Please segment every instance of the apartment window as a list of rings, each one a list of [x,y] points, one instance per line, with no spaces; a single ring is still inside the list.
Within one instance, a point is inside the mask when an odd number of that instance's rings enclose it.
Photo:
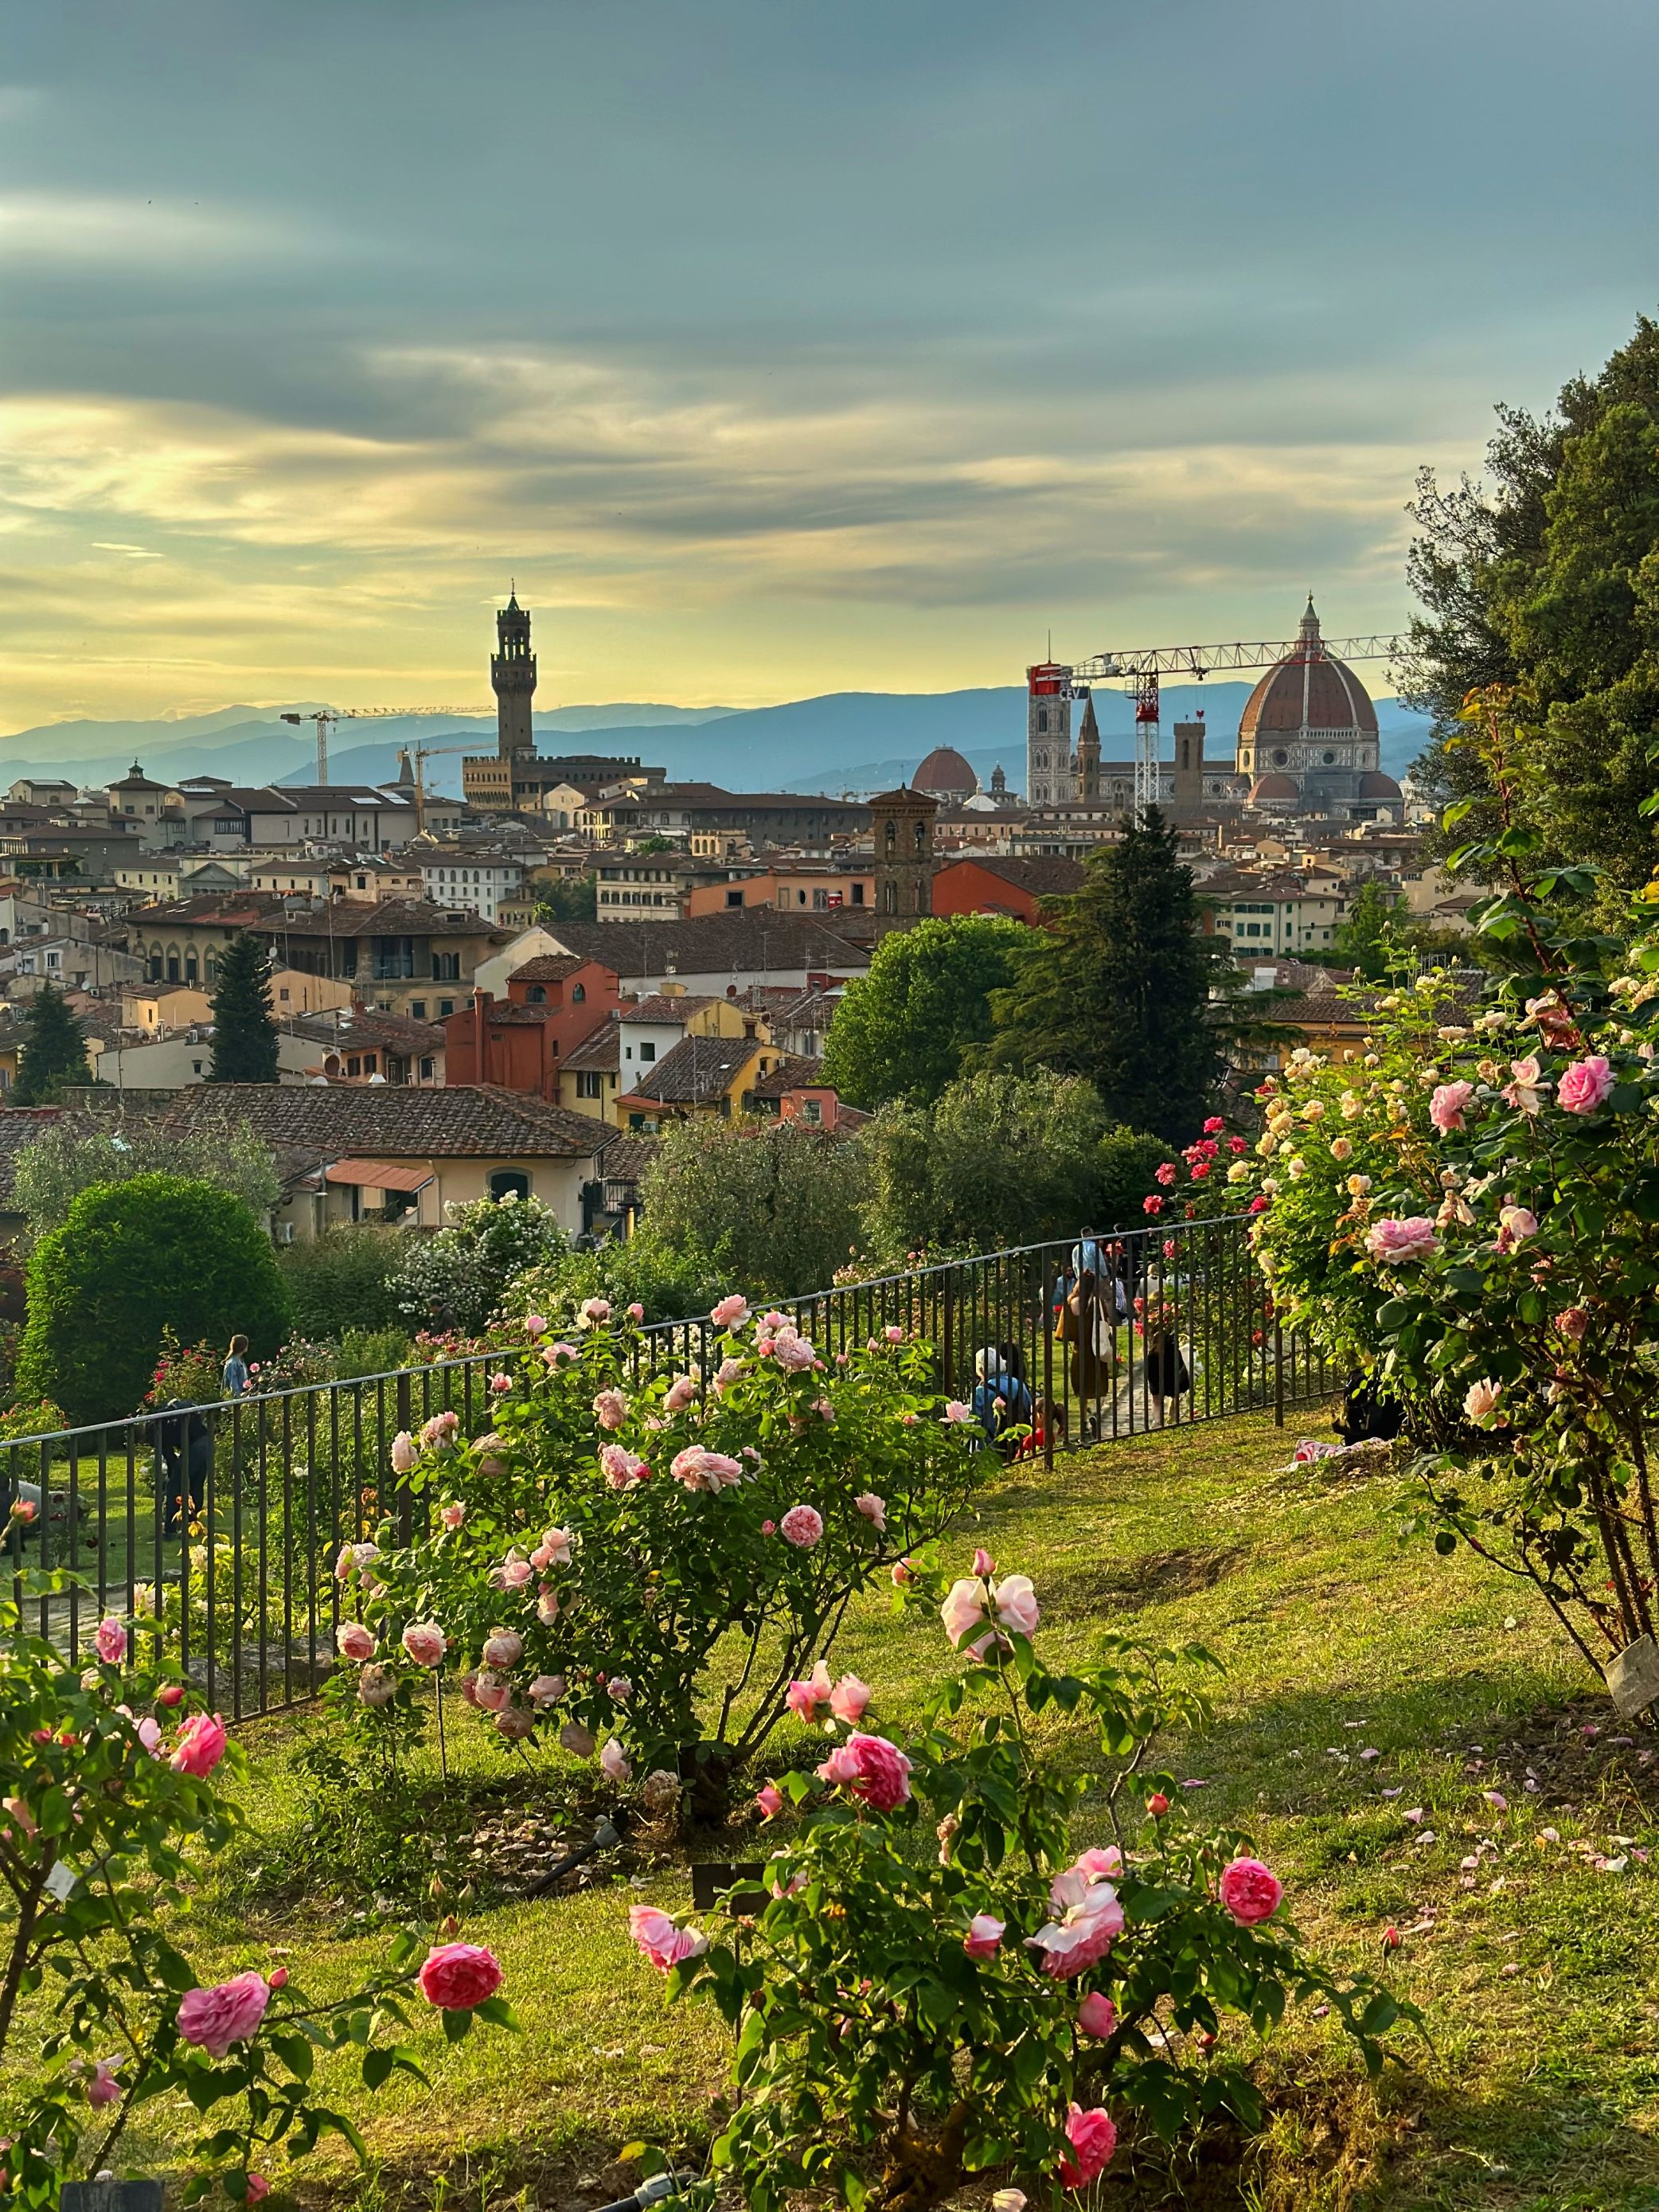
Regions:
[[[533,1005],[542,1005],[546,1003],[546,993],[544,988],[538,984],[529,987],[527,993],[527,1003]]]
[[[639,1058],[642,1063],[649,1064],[655,1061],[657,1055],[657,1045],[653,1040],[641,1042],[639,1048]]]
[[[743,894],[740,889],[728,890],[726,894],[725,904],[729,908],[741,908],[744,903]]]
[[[432,1080],[434,1076],[435,1063],[433,1056],[423,1056],[420,1062],[420,1073],[422,1080]]]
[[[423,999],[411,1001],[410,1011],[411,1018],[417,1020],[425,1020],[427,1012],[427,1003]]]
[[[602,1097],[602,1082],[600,1072],[579,1072],[576,1077],[575,1094],[579,1098],[599,1099]]]
[[[454,1002],[453,999],[442,999],[438,1001],[438,1015],[441,1019],[450,1016],[454,1012]]]
[[[527,1200],[531,1194],[531,1180],[528,1175],[520,1170],[502,1170],[491,1172],[488,1179],[489,1195],[498,1201],[509,1197]]]
[[[580,982],[574,986],[571,995],[573,1003],[585,1003],[586,994],[585,986]]]

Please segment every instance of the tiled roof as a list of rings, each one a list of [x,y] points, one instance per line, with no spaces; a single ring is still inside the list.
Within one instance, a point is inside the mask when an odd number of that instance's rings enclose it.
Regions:
[[[529,982],[548,982],[565,980],[591,963],[583,956],[574,954],[544,954],[532,958],[521,966],[512,970],[509,980],[520,980]]]
[[[1053,855],[1018,856],[980,854],[964,851],[959,859],[1039,897],[1074,892],[1085,878],[1084,863],[1061,856]]]
[[[341,1032],[341,1042],[349,1046],[378,1046],[404,1055],[430,1054],[444,1048],[446,1034],[443,1026],[369,1010],[354,1010],[348,1026]]]
[[[659,1149],[659,1140],[655,1138],[624,1135],[617,1137],[606,1149],[603,1166],[604,1178],[607,1183],[638,1184],[655,1158]]]
[[[861,921],[852,909],[841,909],[815,915],[786,915],[769,908],[757,908],[666,921],[616,921],[601,923],[554,923],[544,927],[567,951],[599,961],[622,976],[659,979],[682,974],[764,974],[769,969],[802,969],[841,974],[862,973],[870,962],[868,939],[876,921],[872,913]]]
[[[755,1084],[753,1090],[756,1097],[777,1098],[787,1091],[805,1087],[823,1087],[822,1062],[817,1056],[789,1055],[780,1060],[768,1074]]]
[[[620,1023],[617,1015],[611,1015],[564,1057],[562,1065],[566,1072],[620,1072]]]
[[[686,1037],[641,1078],[631,1096],[663,1103],[701,1103],[717,1098],[728,1091],[745,1065],[761,1049],[751,1038]]]
[[[193,1085],[172,1093],[128,1094],[127,1109],[149,1110],[172,1127],[192,1130],[245,1122],[256,1136],[277,1147],[308,1152],[316,1157],[537,1157],[575,1158],[592,1156],[615,1133],[594,1119],[550,1106],[532,1095],[482,1085],[427,1088],[382,1085],[338,1088],[308,1085],[234,1084]]]
[[[720,1002],[713,994],[688,994],[678,995],[659,993],[647,995],[632,1003],[625,1002],[619,1008],[620,1018],[625,1022],[642,1024],[682,1024],[690,1015]]]

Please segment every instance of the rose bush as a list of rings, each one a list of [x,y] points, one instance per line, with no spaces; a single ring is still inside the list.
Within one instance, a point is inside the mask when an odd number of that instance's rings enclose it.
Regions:
[[[93,1632],[96,1661],[80,1667],[27,1628],[21,1604],[0,1603],[6,1660],[0,1684],[0,2051],[8,2084],[0,2103],[0,2197],[16,2208],[55,2208],[65,2180],[115,2167],[131,2114],[162,2096],[203,2116],[201,2134],[179,2148],[191,2172],[184,2202],[221,2191],[234,2203],[256,2202],[269,2185],[260,2167],[277,2151],[301,2157],[331,2130],[363,2150],[355,2124],[313,2087],[317,2055],[359,2048],[361,2082],[372,2090],[400,2071],[422,2077],[415,2051],[400,2035],[416,1994],[439,2008],[450,2038],[466,2033],[475,2018],[511,2022],[487,1970],[459,1983],[443,1963],[453,1943],[433,1952],[410,1930],[396,1936],[386,1966],[343,1999],[308,2000],[283,1965],[253,1966],[218,1984],[204,1984],[176,1939],[194,1855],[224,1848],[240,1817],[222,1782],[241,1761],[214,1714],[189,1709],[191,1691],[148,1665],[149,1624],[106,1618]],[[86,1587],[61,1574],[27,1577],[25,1597],[50,1599]],[[430,1983],[434,1972],[470,2008]]]
[[[337,1564],[345,1620],[331,1701],[359,1729],[394,1728],[429,1710],[434,1672],[457,1681],[465,1698],[507,1742],[552,1735],[623,1784],[636,1768],[672,1774],[701,1739],[706,1762],[722,1771],[755,1751],[787,1707],[789,1686],[813,1655],[829,1647],[854,1593],[938,1534],[986,1471],[931,1386],[931,1353],[914,1340],[824,1357],[780,1314],[751,1316],[739,1297],[719,1303],[710,1375],[650,1371],[635,1322],[596,1297],[585,1303],[573,1342],[552,1339],[540,1315],[525,1324],[537,1348],[507,1361],[485,1436],[468,1440],[447,1414],[392,1451],[430,1503],[431,1529],[411,1545],[345,1547]]]
[[[1310,1956],[1282,1912],[1280,1884],[1235,1832],[1198,1828],[1171,1814],[1175,1780],[1140,1771],[1154,1733],[1207,1717],[1202,1676],[1217,1663],[1198,1647],[1158,1651],[1109,1637],[1103,1665],[1086,1673],[1052,1672],[1037,1656],[1041,1606],[1030,1582],[981,1561],[947,1592],[931,1571],[912,1572],[900,1599],[939,1601],[950,1641],[975,1656],[934,1698],[929,1726],[904,1749],[872,1729],[869,1713],[836,1739],[814,1777],[793,1772],[762,1792],[759,1809],[784,1838],[766,1869],[771,1899],[744,1933],[711,1934],[643,1905],[633,1908],[635,1940],[676,1996],[714,2002],[736,2036],[734,2109],[714,2147],[706,2198],[729,2176],[757,2212],[770,2212],[797,2190],[834,2191],[845,2203],[925,2212],[988,2170],[1008,2166],[1045,2185],[1081,2188],[1111,2159],[1121,2123],[1130,2117],[1171,2139],[1223,2111],[1255,2129],[1261,2109],[1244,2064],[1249,2038],[1223,2043],[1228,2021],[1265,2033],[1294,1998],[1317,1997],[1340,2016],[1375,2072],[1385,2033],[1412,2010],[1371,1981],[1330,1976]],[[1080,1772],[1040,1739],[1055,1713],[1087,1717],[1103,1771]],[[1074,1829],[1086,1800],[1098,1841],[1079,1850]]]

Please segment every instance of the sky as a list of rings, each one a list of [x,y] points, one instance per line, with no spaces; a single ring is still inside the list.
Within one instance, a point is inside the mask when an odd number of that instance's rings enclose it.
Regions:
[[[542,708],[606,699],[745,706],[836,690],[936,690],[1018,681],[1027,661],[1110,647],[1288,635],[1310,586],[1330,635],[1394,629],[1410,611],[1401,566],[1415,471],[1477,468],[1498,399],[1541,408],[1569,374],[1594,368],[1659,301],[1659,10],[1638,0],[9,0],[0,55],[0,731],[73,715],[147,715],[305,696],[348,705],[487,708],[491,613],[513,582],[535,617]]]

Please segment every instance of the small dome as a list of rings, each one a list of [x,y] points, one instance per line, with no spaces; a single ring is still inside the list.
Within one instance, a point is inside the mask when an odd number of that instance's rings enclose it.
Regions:
[[[1297,784],[1289,775],[1280,773],[1271,773],[1260,776],[1250,787],[1249,804],[1255,805],[1295,803],[1299,796]]]
[[[1401,801],[1404,797],[1399,782],[1381,770],[1369,770],[1361,775],[1358,786],[1358,797],[1363,799]]]
[[[937,798],[963,798],[974,795],[980,789],[977,776],[961,753],[951,747],[938,747],[924,759],[911,779],[912,788]]]

